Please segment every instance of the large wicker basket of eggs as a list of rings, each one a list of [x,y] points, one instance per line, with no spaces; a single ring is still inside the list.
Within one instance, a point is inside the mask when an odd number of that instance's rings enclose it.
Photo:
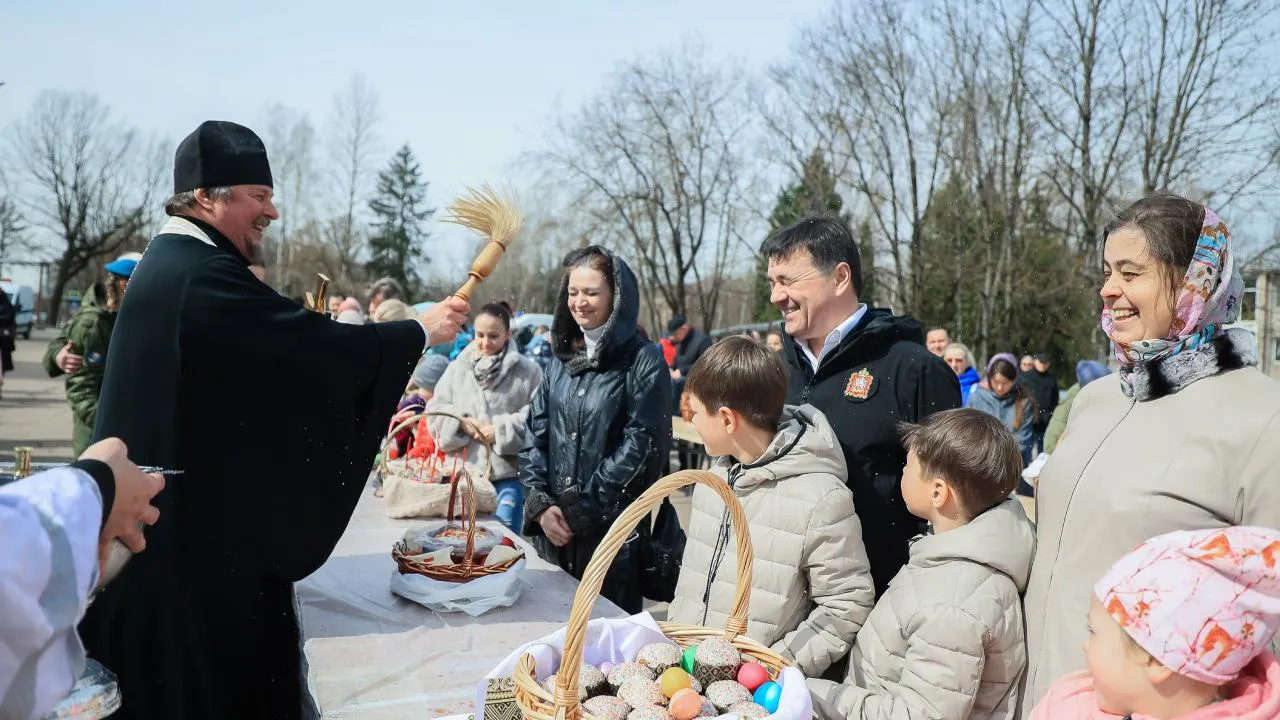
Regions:
[[[787,670],[789,692],[784,693],[779,676],[791,663],[746,635],[753,555],[745,514],[732,490],[718,477],[706,471],[680,471],[657,482],[621,514],[601,543],[583,575],[570,612],[559,669],[541,684],[534,655],[523,654],[513,674],[515,699],[526,720],[691,720],[731,715],[749,718],[792,718],[808,720],[812,707],[801,675],[794,669]],[[662,622],[658,624],[668,641],[642,646],[634,658],[595,667],[583,662],[588,622],[608,568],[626,539],[666,496],[679,489],[694,484],[706,485],[726,502],[737,539],[737,581],[732,612],[724,628],[680,626]]]

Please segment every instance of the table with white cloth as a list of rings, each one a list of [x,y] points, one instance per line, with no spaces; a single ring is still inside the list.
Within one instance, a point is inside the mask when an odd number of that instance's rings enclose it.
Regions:
[[[396,567],[389,552],[407,529],[433,522],[427,519],[394,520],[387,517],[383,501],[366,488],[346,530],[328,561],[315,573],[295,585],[299,622],[306,664],[306,686],[321,717],[368,720],[420,719],[473,712],[477,685],[487,672],[524,643],[552,633],[566,624],[578,582],[557,567],[541,559],[528,546],[523,593],[512,607],[496,609],[474,618],[464,613],[436,613],[391,593],[388,582]],[[626,617],[626,613],[602,597],[595,604],[595,617]]]

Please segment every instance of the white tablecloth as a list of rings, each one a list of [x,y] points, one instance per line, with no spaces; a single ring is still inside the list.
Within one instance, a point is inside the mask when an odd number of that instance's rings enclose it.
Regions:
[[[507,655],[528,641],[554,632],[566,623],[578,582],[556,567],[538,558],[530,547],[522,595],[513,607],[494,610],[475,619],[461,613],[437,614],[390,593],[389,578],[396,568],[389,551],[407,529],[430,521],[387,519],[382,501],[367,488],[333,554],[321,569],[295,586],[307,673],[307,686],[322,717],[369,720],[419,719],[473,712],[476,683]],[[596,617],[623,617],[627,614],[602,597],[595,604]]]

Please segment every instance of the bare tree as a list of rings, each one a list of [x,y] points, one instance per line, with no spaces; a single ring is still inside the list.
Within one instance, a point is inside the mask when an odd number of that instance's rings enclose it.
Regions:
[[[1280,110],[1280,75],[1270,54],[1257,51],[1269,43],[1275,30],[1275,3],[1262,0],[1145,0],[1141,6],[1133,36],[1141,39],[1139,46],[1150,50],[1141,55],[1136,80],[1139,108],[1135,123],[1143,193],[1186,186],[1203,177],[1216,181],[1210,193],[1216,206],[1228,206],[1243,193],[1257,190],[1260,177],[1274,170],[1280,148],[1270,138]]]
[[[977,203],[938,208],[938,212],[969,215],[982,242],[966,248],[963,236],[957,235],[952,248],[952,297],[957,298],[951,330],[959,337],[967,337],[981,358],[986,356],[1009,324],[1013,310],[1013,284],[1019,269],[1017,260],[1022,254],[1024,201],[1032,179],[1031,165],[1036,141],[1027,72],[1033,7],[1002,0],[986,0],[973,4],[951,0],[942,8],[951,62],[947,65],[956,77],[956,97],[949,142],[950,179],[963,184]],[[977,328],[965,328],[962,286],[965,282],[978,286]],[[964,223],[958,216],[955,225]]]
[[[149,226],[155,214],[154,202],[160,181],[162,162],[158,144],[146,141],[137,132],[112,118],[110,108],[95,97],[87,94],[47,91],[38,97],[25,118],[16,124],[8,139],[11,166],[22,169],[26,213],[33,223],[57,235],[60,254],[54,274],[50,305],[56,313],[69,280],[100,258],[115,252]]]
[[[3,264],[10,254],[20,247],[25,247],[27,229],[17,202],[11,196],[0,196],[0,275],[3,275]]]
[[[364,76],[355,76],[335,98],[329,123],[328,138],[332,167],[332,188],[339,214],[326,220],[324,234],[327,242],[335,252],[340,275],[349,276],[356,272],[357,258],[364,242],[361,214],[364,202],[375,179],[379,138],[377,132],[380,121],[379,100],[376,92]]]
[[[745,101],[743,76],[731,68],[709,63],[700,47],[690,47],[629,65],[614,74],[602,96],[590,99],[575,115],[559,124],[551,149],[538,157],[550,171],[566,177],[580,189],[584,207],[592,211],[599,228],[597,238],[616,246],[635,260],[652,321],[664,310],[697,317],[704,327],[710,327],[716,316],[724,279],[739,244],[746,213],[740,209],[748,182],[744,154],[750,123]]]
[[[1046,174],[1068,209],[1063,237],[1077,242],[1088,258],[1096,258],[1106,211],[1114,202],[1135,153],[1131,135],[1140,103],[1134,58],[1136,41],[1127,33],[1132,24],[1129,5],[1111,0],[1037,0],[1038,18],[1035,44],[1039,58],[1032,66],[1037,90],[1031,96],[1051,144]]]
[[[892,266],[895,305],[910,313],[922,289],[924,274],[923,232],[935,192],[945,170],[944,140],[948,114],[953,111],[954,74],[948,71],[946,48],[932,2],[872,0],[837,4],[829,16],[802,31],[791,60],[770,73],[789,110],[802,118],[797,124],[805,128],[809,147],[828,149],[836,167],[870,216],[874,233],[884,238]],[[775,119],[774,128],[786,126]]]
[[[276,231],[272,232],[275,248],[274,274],[278,286],[283,286],[292,266],[292,254],[298,229],[307,225],[311,221],[313,212],[312,195],[319,187],[316,180],[314,152],[316,141],[316,131],[305,113],[277,104],[267,108],[263,135],[272,163],[275,188],[274,198],[281,215]]]

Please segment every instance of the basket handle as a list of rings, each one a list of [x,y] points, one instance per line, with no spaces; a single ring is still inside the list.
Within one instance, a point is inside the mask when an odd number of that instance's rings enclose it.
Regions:
[[[674,473],[657,481],[634,502],[623,511],[603,538],[584,571],[574,598],[567,626],[560,672],[554,692],[557,720],[575,719],[582,717],[578,698],[578,668],[582,661],[588,621],[608,570],[623,544],[642,520],[647,520],[655,508],[674,491],[687,486],[698,484],[706,486],[718,494],[727,507],[737,540],[737,581],[732,608],[725,625],[724,638],[729,641],[746,632],[752,578],[753,554],[746,516],[738,499],[727,483],[711,472],[700,470],[687,470]]]
[[[404,429],[416,425],[418,421],[424,417],[447,417],[462,423],[467,422],[466,419],[448,412],[437,410],[427,410],[410,416],[396,424],[393,416],[393,425],[387,434],[379,450],[379,462],[378,471],[385,474],[387,470],[387,459],[386,454],[397,433]],[[484,454],[485,458],[483,474],[486,479],[492,479],[492,457],[493,453],[492,444],[473,439],[472,442],[478,442],[485,450]]]
[[[466,531],[466,544],[463,562],[464,568],[469,568],[473,565],[474,547],[474,541],[476,529],[476,504],[474,483],[469,473],[464,467],[451,478],[451,487],[446,522],[452,521],[454,514],[456,497],[461,479],[465,478],[468,492],[467,497],[463,510],[464,516],[459,518]]]

